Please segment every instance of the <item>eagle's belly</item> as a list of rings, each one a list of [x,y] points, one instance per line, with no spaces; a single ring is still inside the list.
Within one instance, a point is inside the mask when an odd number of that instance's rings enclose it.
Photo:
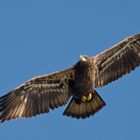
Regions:
[[[90,70],[89,69],[84,71],[78,72],[76,73],[75,76],[74,89],[75,87],[75,94],[80,97],[84,95],[88,95],[91,91],[92,93],[93,87],[93,76]]]

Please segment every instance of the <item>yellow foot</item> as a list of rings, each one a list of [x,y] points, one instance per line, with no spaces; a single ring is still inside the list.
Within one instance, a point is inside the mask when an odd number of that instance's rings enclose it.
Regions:
[[[87,101],[87,97],[86,96],[82,96],[81,99],[82,102],[86,102]]]
[[[81,99],[82,102],[86,102],[91,100],[92,98],[92,94],[90,93],[86,96],[82,96]]]

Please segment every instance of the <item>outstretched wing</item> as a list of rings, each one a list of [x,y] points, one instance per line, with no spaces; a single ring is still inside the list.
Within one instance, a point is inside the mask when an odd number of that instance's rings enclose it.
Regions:
[[[131,36],[127,38],[121,42],[117,44],[111,48],[107,50],[96,56],[95,56],[94,60],[95,70],[95,87],[100,87],[104,86],[109,83],[130,72],[140,65],[140,34],[135,34],[137,35]]]
[[[3,122],[3,121],[17,118],[26,117],[31,117],[41,113],[45,113],[49,112],[49,108],[53,109],[63,105],[67,102],[71,95],[71,90],[69,84],[69,80],[73,79],[73,68],[69,69],[51,74],[38,77],[36,77],[27,82],[9,93],[0,98],[0,121]]]

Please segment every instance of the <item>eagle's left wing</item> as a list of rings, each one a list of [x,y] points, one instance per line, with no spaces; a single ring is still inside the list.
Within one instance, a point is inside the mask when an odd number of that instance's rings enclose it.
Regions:
[[[94,77],[95,79],[94,83],[95,87],[100,87],[104,86],[109,83],[119,78],[135,69],[136,67],[140,65],[140,34],[135,34],[137,35],[131,36],[127,38],[121,42],[117,44],[111,48],[106,50],[100,54],[94,57],[94,67],[95,73]]]
[[[74,76],[74,70],[73,68],[69,68],[69,69],[51,74],[33,78],[33,79],[20,86],[6,95],[2,96],[0,99],[0,121],[3,122],[3,121],[17,118],[26,117],[31,117],[41,113],[45,113],[49,112],[49,108],[53,109],[59,106],[66,104],[72,93],[69,84],[69,80],[72,80]]]

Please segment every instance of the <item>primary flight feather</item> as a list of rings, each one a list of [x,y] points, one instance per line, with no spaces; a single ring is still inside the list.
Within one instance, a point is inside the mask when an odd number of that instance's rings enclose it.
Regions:
[[[78,119],[82,118],[86,118],[94,114],[102,108],[106,104],[96,91],[95,88],[102,87],[115,80],[130,72],[140,65],[140,34],[136,34],[127,38],[121,42],[99,54],[93,57],[85,56],[80,56],[80,60],[72,67],[65,70],[50,74],[41,76],[40,77],[36,77],[23,84],[7,94],[1,97],[0,98],[0,121],[2,122],[13,119],[17,118],[21,118],[25,117],[26,118],[30,117],[35,116],[41,113],[48,113],[49,109],[53,109],[66,104],[70,97],[72,97],[71,100],[63,114],[64,115],[70,116]]]

